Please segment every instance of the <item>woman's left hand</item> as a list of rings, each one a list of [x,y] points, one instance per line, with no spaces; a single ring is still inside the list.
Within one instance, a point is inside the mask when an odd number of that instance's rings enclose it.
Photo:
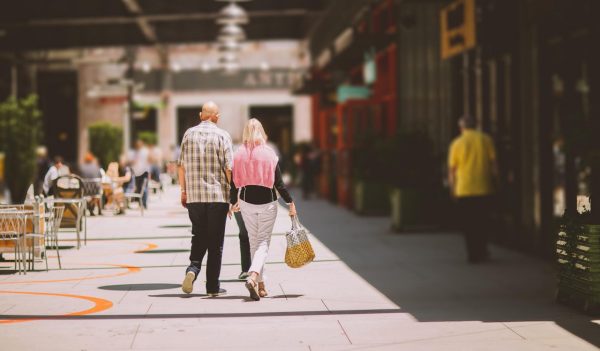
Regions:
[[[289,216],[292,217],[296,216],[297,214],[296,208],[294,203],[292,203],[294,202],[290,203],[289,208]]]

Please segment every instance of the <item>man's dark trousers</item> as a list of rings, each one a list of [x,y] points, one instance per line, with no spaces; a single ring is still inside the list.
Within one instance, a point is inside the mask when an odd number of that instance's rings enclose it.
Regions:
[[[251,259],[249,239],[248,232],[246,228],[242,217],[241,212],[235,212],[234,216],[236,221],[239,228],[240,253],[241,257],[241,262],[242,272],[246,272],[250,269],[251,263]]]
[[[484,261],[489,258],[488,246],[488,234],[490,231],[491,196],[467,196],[458,198],[458,205],[460,213],[459,217],[461,222],[461,226],[464,232],[467,251],[469,261],[474,263]]]
[[[188,269],[194,271],[198,277],[204,256],[208,251],[206,278],[207,276],[206,289],[208,293],[215,293],[220,290],[219,279],[221,267],[226,219],[229,208],[229,204],[225,203],[188,203],[187,206],[189,217],[192,223],[192,232],[193,236],[191,241],[192,245],[190,259],[192,263]]]

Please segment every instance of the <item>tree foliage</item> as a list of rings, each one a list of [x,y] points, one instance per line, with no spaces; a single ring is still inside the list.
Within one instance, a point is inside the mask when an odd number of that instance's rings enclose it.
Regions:
[[[34,181],[36,170],[36,150],[42,139],[42,114],[38,107],[38,99],[36,95],[31,95],[22,99],[11,97],[4,102],[0,104],[0,150],[6,154],[5,161],[6,183],[12,195],[13,201],[19,201],[23,199],[29,186]]]

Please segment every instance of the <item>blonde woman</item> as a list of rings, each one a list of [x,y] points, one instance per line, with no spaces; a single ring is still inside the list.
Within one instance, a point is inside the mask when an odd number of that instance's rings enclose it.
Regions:
[[[233,205],[230,213],[240,211],[247,229],[250,241],[251,265],[246,285],[252,299],[256,301],[268,295],[264,282],[264,266],[267,258],[272,232],[277,214],[277,191],[289,205],[289,216],[296,216],[296,210],[293,201],[282,180],[278,157],[273,149],[267,145],[267,136],[261,123],[256,119],[250,119],[243,130],[243,143],[236,152],[234,156],[233,181],[230,200]]]

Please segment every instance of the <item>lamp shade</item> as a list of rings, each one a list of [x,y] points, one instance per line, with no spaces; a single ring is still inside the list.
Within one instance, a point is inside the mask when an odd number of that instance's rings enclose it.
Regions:
[[[244,40],[245,38],[245,33],[243,29],[239,26],[235,24],[228,24],[224,26],[220,29],[219,36],[219,40],[223,41],[228,39],[233,40]]]
[[[229,5],[225,7],[219,12],[219,16],[216,23],[223,24],[248,24],[248,15],[244,9],[234,3],[230,3]]]

